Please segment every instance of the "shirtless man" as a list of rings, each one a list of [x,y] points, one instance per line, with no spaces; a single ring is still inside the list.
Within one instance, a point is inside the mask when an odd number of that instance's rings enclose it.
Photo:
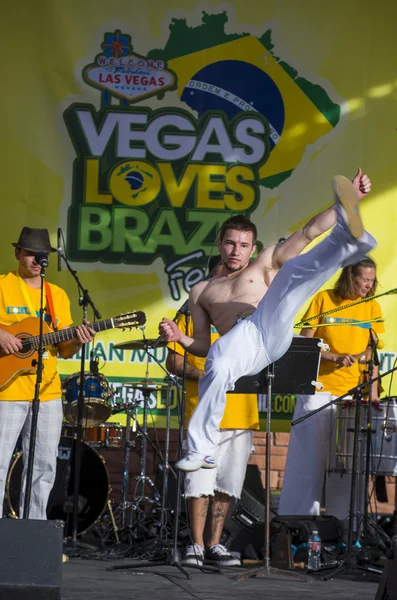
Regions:
[[[221,229],[218,245],[223,265],[222,273],[209,281],[202,281],[192,288],[189,298],[189,307],[195,327],[193,338],[183,334],[172,320],[164,318],[159,327],[160,334],[167,342],[176,341],[197,356],[207,356],[204,375],[199,382],[199,403],[190,421],[187,435],[188,453],[176,466],[185,471],[214,467],[216,451],[219,441],[219,425],[224,412],[226,392],[233,389],[235,381],[242,376],[256,374],[281,357],[289,348],[293,334],[293,319],[300,307],[341,267],[356,262],[376,245],[375,239],[364,230],[358,210],[358,201],[370,191],[370,179],[359,170],[352,184],[341,175],[333,179],[335,205],[315,217],[281,244],[265,248],[251,265],[248,261],[255,251],[256,229],[248,219],[243,227],[236,225],[232,218]],[[298,256],[307,245],[336,223],[332,233],[308,253]],[[222,337],[210,348],[210,323],[214,325]]]

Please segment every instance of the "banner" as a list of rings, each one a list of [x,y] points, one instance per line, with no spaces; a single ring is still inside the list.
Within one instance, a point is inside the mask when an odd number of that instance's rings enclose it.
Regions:
[[[112,420],[123,420],[122,406],[134,391],[132,385],[147,377],[156,382],[163,382],[166,348],[158,347],[150,357],[141,349],[115,349],[117,343],[157,337],[159,320],[164,316],[173,317],[192,287],[203,278],[222,222],[232,214],[245,213],[258,227],[260,248],[292,233],[333,201],[330,179],[338,172],[353,178],[359,166],[372,177],[373,191],[363,202],[363,219],[380,243],[374,253],[382,292],[396,287],[395,172],[397,75],[394,60],[396,44],[392,0],[375,7],[370,1],[334,2],[330,8],[304,0],[295,7],[283,0],[261,4],[239,0],[231,2],[154,1],[134,7],[126,0],[110,3],[104,0],[23,2],[4,9],[4,47],[9,49],[3,58],[5,86],[0,100],[3,138],[1,149],[3,210],[1,244],[3,272],[15,267],[11,245],[24,225],[48,228],[55,246],[57,227],[62,227],[66,254],[104,319],[136,309],[147,313],[145,330],[111,330],[97,336],[94,350],[101,371],[115,391]],[[397,355],[395,295],[380,300],[385,319],[384,348],[381,353],[383,371],[392,368]],[[82,321],[78,290],[67,269],[58,274],[53,263],[48,270],[48,279],[66,289],[71,299],[75,323]],[[274,399],[273,414],[281,430],[285,430],[294,406],[294,397]],[[151,393],[151,424],[165,424],[164,391]],[[79,372],[80,355],[58,363],[63,379]],[[174,425],[178,415],[175,397],[171,411]],[[395,388],[385,381],[383,386],[389,395]]]

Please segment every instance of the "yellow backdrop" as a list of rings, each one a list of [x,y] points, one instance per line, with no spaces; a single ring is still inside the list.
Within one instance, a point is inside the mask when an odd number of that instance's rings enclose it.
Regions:
[[[146,337],[157,337],[157,325],[163,315],[172,317],[186,298],[186,290],[201,278],[218,226],[230,213],[245,212],[257,223],[261,243],[272,243],[288,235],[332,201],[330,181],[335,172],[353,177],[359,166],[372,177],[373,191],[363,203],[364,220],[380,243],[373,255],[378,263],[381,292],[396,287],[396,213],[397,79],[396,4],[391,0],[377,4],[366,0],[336,1],[332,3],[241,0],[225,3],[182,0],[133,3],[126,0],[21,1],[3,8],[2,56],[3,74],[0,112],[2,139],[0,150],[3,218],[0,223],[1,270],[5,272],[16,266],[10,243],[16,240],[23,225],[48,228],[55,246],[57,227],[63,230],[68,258],[104,318],[137,308],[147,314]],[[115,343],[142,337],[142,332],[113,330],[99,335],[96,347],[102,373],[118,388],[121,400],[127,393],[122,382],[140,380],[148,370],[150,379],[162,380],[162,368],[141,351],[113,351]],[[396,356],[396,295],[380,299],[386,322],[383,370],[391,367]],[[82,319],[76,285],[65,268],[58,274],[54,259],[47,272],[49,280],[63,287],[70,295],[75,323]],[[79,371],[79,358],[60,362],[60,373],[65,376]],[[152,397],[153,418],[164,422],[164,399]],[[278,400],[276,413],[290,415],[294,400]],[[158,348],[156,358],[163,363],[166,350]]]

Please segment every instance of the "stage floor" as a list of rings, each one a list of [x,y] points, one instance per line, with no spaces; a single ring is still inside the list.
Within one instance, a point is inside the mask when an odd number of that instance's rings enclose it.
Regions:
[[[62,600],[171,600],[186,600],[194,598],[201,600],[267,599],[320,600],[355,600],[374,600],[378,585],[375,578],[371,580],[359,573],[340,575],[330,581],[323,581],[320,574],[308,577],[309,582],[283,574],[282,578],[251,578],[241,582],[235,582],[234,575],[244,573],[244,568],[224,570],[220,573],[205,573],[192,567],[187,569],[192,578],[188,580],[177,568],[170,566],[126,569],[107,571],[110,566],[122,564],[122,561],[87,560],[79,558],[72,558],[63,567]],[[132,561],[125,559],[126,565]]]

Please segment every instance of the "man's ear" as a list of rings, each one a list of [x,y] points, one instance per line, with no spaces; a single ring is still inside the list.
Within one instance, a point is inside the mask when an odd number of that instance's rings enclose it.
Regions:
[[[257,247],[258,246],[254,245],[251,251],[250,257],[252,257],[256,250]]]

